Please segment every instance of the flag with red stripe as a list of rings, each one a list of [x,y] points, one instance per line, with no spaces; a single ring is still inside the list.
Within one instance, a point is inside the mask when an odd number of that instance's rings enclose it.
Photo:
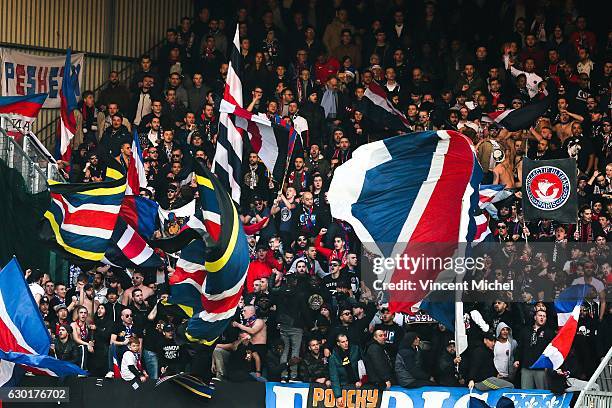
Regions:
[[[241,176],[242,166],[243,144],[241,131],[237,128],[228,113],[221,112],[219,116],[219,121],[217,143],[212,169],[219,179],[224,188],[229,191],[233,200],[238,203],[240,202],[241,190]],[[240,46],[238,26],[237,26],[231,46],[230,58],[223,99],[234,105],[243,107],[242,86],[241,78],[242,70],[242,66],[240,52]]]
[[[400,131],[411,131],[410,125],[409,121],[403,113],[394,106],[388,99],[385,89],[373,80],[366,88],[364,96],[371,102],[364,105],[364,115],[381,128]]]
[[[116,223],[110,242],[109,246],[105,253],[103,262],[110,265],[126,268],[156,268],[163,265],[163,261],[133,227],[126,222],[123,217],[119,216]]]
[[[50,205],[44,216],[45,218],[41,226],[40,235],[42,240],[47,242],[66,257],[96,261],[101,261],[110,244],[126,189],[125,178],[112,180],[96,183],[59,183],[52,180],[48,180],[51,199]]]
[[[235,122],[236,126],[246,131],[249,137],[250,143],[253,151],[257,153],[264,164],[272,174],[274,179],[278,181],[282,180],[292,157],[298,135],[294,128],[287,123],[281,122],[280,116],[273,122],[268,119],[264,114],[259,114],[255,115],[243,108],[223,100],[220,107],[221,112],[229,113],[235,115]]]
[[[199,160],[196,164],[196,178],[202,211],[204,218],[219,226],[218,234],[209,234],[202,240],[193,241],[181,251],[181,258],[170,280],[171,288],[171,297],[170,302],[179,305],[187,313],[190,318],[185,334],[189,340],[209,345],[213,344],[218,336],[223,332],[234,315],[241,295],[249,262],[248,246],[236,208],[231,199],[218,180]]]
[[[88,374],[74,364],[56,359],[48,355],[51,340],[40,313],[17,260],[13,258],[0,272],[0,358],[4,367],[0,374],[0,385],[5,384],[11,377],[15,365],[21,365],[27,370],[37,374],[55,376],[83,375]]]
[[[4,117],[6,120],[4,125],[8,135],[20,140],[23,134],[31,132],[33,124],[48,95],[44,93],[21,96],[8,96],[0,97],[0,116]]]
[[[495,111],[487,114],[488,118],[492,119],[496,123],[510,131],[516,131],[524,129],[528,129],[535,124],[535,122],[538,118],[546,113],[550,105],[551,97],[546,97],[535,103],[530,104],[518,109],[512,109],[501,111]]]
[[[145,171],[141,146],[138,137],[137,129],[134,128],[131,150],[132,154],[127,171],[127,182],[126,195],[139,195],[140,188],[146,188],[148,184]]]
[[[70,144],[77,131],[76,120],[74,110],[77,109],[77,91],[76,87],[78,83],[78,74],[73,71],[71,61],[71,49],[68,47],[63,74],[62,85],[60,91],[60,119],[58,127],[58,159],[69,163],[71,158],[71,148]]]

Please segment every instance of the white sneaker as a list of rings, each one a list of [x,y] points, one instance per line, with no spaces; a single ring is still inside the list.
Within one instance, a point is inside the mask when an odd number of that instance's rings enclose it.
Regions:
[[[109,379],[114,378],[114,373],[111,371],[109,371],[105,376],[105,378]]]

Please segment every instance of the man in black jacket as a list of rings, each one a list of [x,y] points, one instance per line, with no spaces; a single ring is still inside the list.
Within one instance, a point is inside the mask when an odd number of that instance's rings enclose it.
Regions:
[[[386,336],[384,331],[380,329],[373,332],[373,340],[366,348],[364,360],[369,383],[374,384],[379,388],[388,389],[390,388],[394,379],[394,372],[390,357],[385,348],[385,344]]]
[[[71,337],[72,335],[72,328],[68,325],[64,325],[59,328],[59,332],[53,344],[52,349],[54,351],[56,358],[63,361],[67,361],[79,365],[79,352],[77,346]]]
[[[471,362],[468,377],[469,381],[468,388],[472,389],[475,385],[478,390],[483,391],[502,388],[512,388],[513,384],[505,380],[497,378],[498,372],[494,364],[494,355],[493,351],[496,340],[495,334],[489,332],[484,334],[482,343],[475,348],[470,355]]]
[[[422,351],[420,347],[420,337],[414,332],[407,332],[403,338],[394,365],[395,371],[399,385],[406,388],[415,388],[423,386],[431,386],[436,384],[431,381],[430,376],[424,368]]]
[[[538,310],[534,317],[534,324],[522,332],[520,338],[518,352],[515,358],[516,360],[514,364],[515,368],[522,367],[521,374],[521,389],[547,389],[545,370],[541,369],[530,369],[531,365],[538,359],[545,349],[555,336],[554,330],[546,326],[547,316],[545,310]]]
[[[285,285],[271,290],[271,294],[273,301],[277,308],[277,320],[279,324],[280,336],[284,344],[284,349],[279,363],[283,364],[287,363],[290,351],[292,360],[299,357],[300,350],[303,333],[303,328],[306,323],[303,319],[307,316],[306,301],[303,295],[302,288],[298,287],[298,278],[294,274],[287,276]],[[281,374],[282,380],[297,380],[298,369],[297,365],[290,365],[289,370],[285,369]]]
[[[302,381],[305,382],[325,384],[327,387],[331,386],[331,382],[329,379],[329,373],[327,360],[324,356],[320,349],[321,343],[317,338],[311,338],[308,343],[308,351],[302,360],[299,366],[299,375]]]

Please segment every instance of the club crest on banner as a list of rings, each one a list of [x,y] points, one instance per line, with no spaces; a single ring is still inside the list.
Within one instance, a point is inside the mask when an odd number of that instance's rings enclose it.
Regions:
[[[550,166],[543,166],[534,169],[526,176],[526,192],[530,203],[535,207],[541,210],[548,211],[553,211],[564,205],[570,197],[571,187],[570,180],[567,174],[559,168]]]

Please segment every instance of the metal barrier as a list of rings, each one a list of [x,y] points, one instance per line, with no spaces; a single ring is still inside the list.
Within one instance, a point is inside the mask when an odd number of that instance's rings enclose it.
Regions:
[[[612,408],[612,348],[610,348],[595,372],[579,395],[575,405],[576,408],[580,408],[584,407],[591,408]]]
[[[10,167],[19,171],[23,178],[30,193],[38,193],[47,189],[47,176],[62,182],[63,180],[57,171],[56,165],[50,166],[48,158],[43,158],[34,146],[28,142],[28,138],[24,136],[24,147],[28,150],[24,150],[13,138],[9,137],[4,128],[0,128],[0,158]],[[49,170],[55,166],[55,172]],[[43,168],[40,164],[44,164]]]

